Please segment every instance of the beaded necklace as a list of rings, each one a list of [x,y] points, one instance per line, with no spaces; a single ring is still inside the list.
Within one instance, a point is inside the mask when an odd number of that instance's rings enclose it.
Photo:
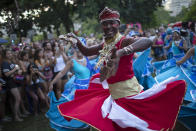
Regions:
[[[116,43],[119,42],[122,37],[122,35],[118,33],[117,33],[115,37],[111,40],[104,42],[103,49],[99,51],[100,55],[100,57],[95,67],[95,69],[96,69],[101,66],[103,66],[104,62],[107,63],[107,60],[110,55],[111,55],[112,51],[115,47]]]

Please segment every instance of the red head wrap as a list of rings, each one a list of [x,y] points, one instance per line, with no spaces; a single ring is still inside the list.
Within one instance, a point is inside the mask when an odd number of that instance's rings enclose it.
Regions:
[[[112,20],[116,20],[120,22],[120,18],[119,20],[120,16],[120,15],[118,11],[116,11],[112,10],[107,7],[105,7],[99,15],[100,22],[102,23],[103,21]]]

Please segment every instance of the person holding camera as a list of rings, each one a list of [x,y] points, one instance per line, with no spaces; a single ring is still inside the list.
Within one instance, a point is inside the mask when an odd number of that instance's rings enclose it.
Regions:
[[[19,66],[15,64],[11,61],[12,59],[12,54],[11,50],[7,49],[6,48],[3,52],[3,60],[1,68],[2,66],[2,72],[3,78],[6,82],[6,88],[11,94],[14,98],[13,108],[12,108],[14,116],[14,120],[17,121],[22,121],[24,120],[19,117],[19,110],[21,99],[21,95],[19,89],[18,89],[14,80],[14,76],[17,71],[19,70]],[[9,99],[11,99],[10,97]]]
[[[43,79],[45,79],[45,76],[39,71],[37,66],[33,63],[32,63],[28,66],[27,71],[27,91],[31,98],[32,98],[33,102],[33,112],[36,116],[38,112],[38,108],[39,98],[41,101],[41,103],[43,103],[47,105],[48,106],[49,106],[48,104],[48,100],[46,96],[45,97],[43,90],[42,92],[41,87],[40,76]]]

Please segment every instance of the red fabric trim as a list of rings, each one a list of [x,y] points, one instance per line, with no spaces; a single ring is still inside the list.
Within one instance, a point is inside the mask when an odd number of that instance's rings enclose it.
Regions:
[[[118,19],[119,19],[120,16],[118,14],[107,13],[103,14],[100,18],[100,20],[109,19],[113,19],[111,18]]]
[[[178,80],[167,85],[167,88],[161,92],[154,95],[145,99],[135,100],[137,99],[129,99],[121,98],[114,101],[126,110],[137,116],[141,119],[145,120],[149,124],[149,128],[154,130],[158,130],[165,129],[163,130],[172,129],[175,122],[182,103],[185,92],[186,86],[184,81]],[[101,112],[101,107],[106,98],[110,95],[109,90],[97,87],[91,87],[86,90],[77,90],[76,93],[75,100],[59,105],[59,110],[65,118],[73,118],[87,123],[93,126],[102,131],[128,131],[126,130],[137,131],[133,128],[121,128],[115,123],[111,120],[107,118],[103,118]],[[92,83],[91,83],[90,86],[96,86]],[[93,77],[94,80],[98,75]],[[96,85],[101,85],[100,83]]]

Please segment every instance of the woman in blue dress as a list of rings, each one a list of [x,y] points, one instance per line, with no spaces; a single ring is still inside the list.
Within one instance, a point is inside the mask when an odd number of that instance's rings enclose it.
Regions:
[[[173,38],[170,42],[169,45],[164,47],[166,50],[170,50],[169,57],[172,58],[164,61],[154,62],[153,65],[155,67],[156,71],[156,75],[157,75],[166,71],[176,66],[176,61],[180,60],[185,54],[184,52],[187,50],[187,44],[185,40],[180,36],[180,31],[177,29],[175,29],[174,28],[172,36],[173,35],[172,39]]]
[[[46,115],[49,118],[51,127],[56,130],[61,131],[80,130],[88,128],[88,125],[85,124],[79,121],[73,120],[69,121],[65,120],[63,116],[59,113],[57,106],[58,105],[65,102],[70,101],[74,99],[74,94],[77,89],[87,89],[90,78],[90,72],[88,68],[87,67],[88,60],[77,50],[74,53],[73,58],[68,62],[66,67],[60,72],[57,75],[52,81],[50,85],[50,89],[51,91],[53,87],[52,85],[65,74],[71,69],[73,71],[74,75],[67,83],[65,87],[64,91],[61,96],[58,100],[56,99],[54,91],[49,92],[50,103],[50,107]]]
[[[190,103],[186,105],[183,105],[181,108],[178,119],[179,120],[191,130],[196,130],[196,124],[195,126],[196,120],[196,87],[192,90],[190,90],[190,94],[192,98],[193,102]],[[194,83],[196,83],[196,46],[195,46],[191,48],[181,60],[176,62],[178,64],[176,65],[181,65],[192,57],[194,63],[193,64],[195,65],[192,65],[191,70],[190,77],[189,75],[190,80]]]
[[[191,102],[193,102],[194,101],[191,95],[191,92],[194,90],[196,90],[196,66],[189,62],[188,60],[192,55],[194,61],[196,60],[195,49],[196,47],[192,47],[181,60],[173,59],[175,60],[172,65],[173,65],[173,68],[171,68],[168,70],[160,74],[155,77],[155,81],[158,83],[168,78],[174,76],[172,77],[178,76],[177,80],[178,79],[185,80],[187,84],[187,89],[186,94],[184,100]],[[177,66],[178,65],[180,66]]]
[[[92,55],[94,56],[89,56],[87,57],[89,61],[88,63],[90,64],[87,65],[90,70],[91,74],[91,76],[97,73],[99,73],[100,68],[99,70],[99,68],[95,68],[96,65],[99,59],[99,56],[97,55]],[[90,47],[97,44],[96,40],[92,39],[88,39],[86,43],[87,46]]]

